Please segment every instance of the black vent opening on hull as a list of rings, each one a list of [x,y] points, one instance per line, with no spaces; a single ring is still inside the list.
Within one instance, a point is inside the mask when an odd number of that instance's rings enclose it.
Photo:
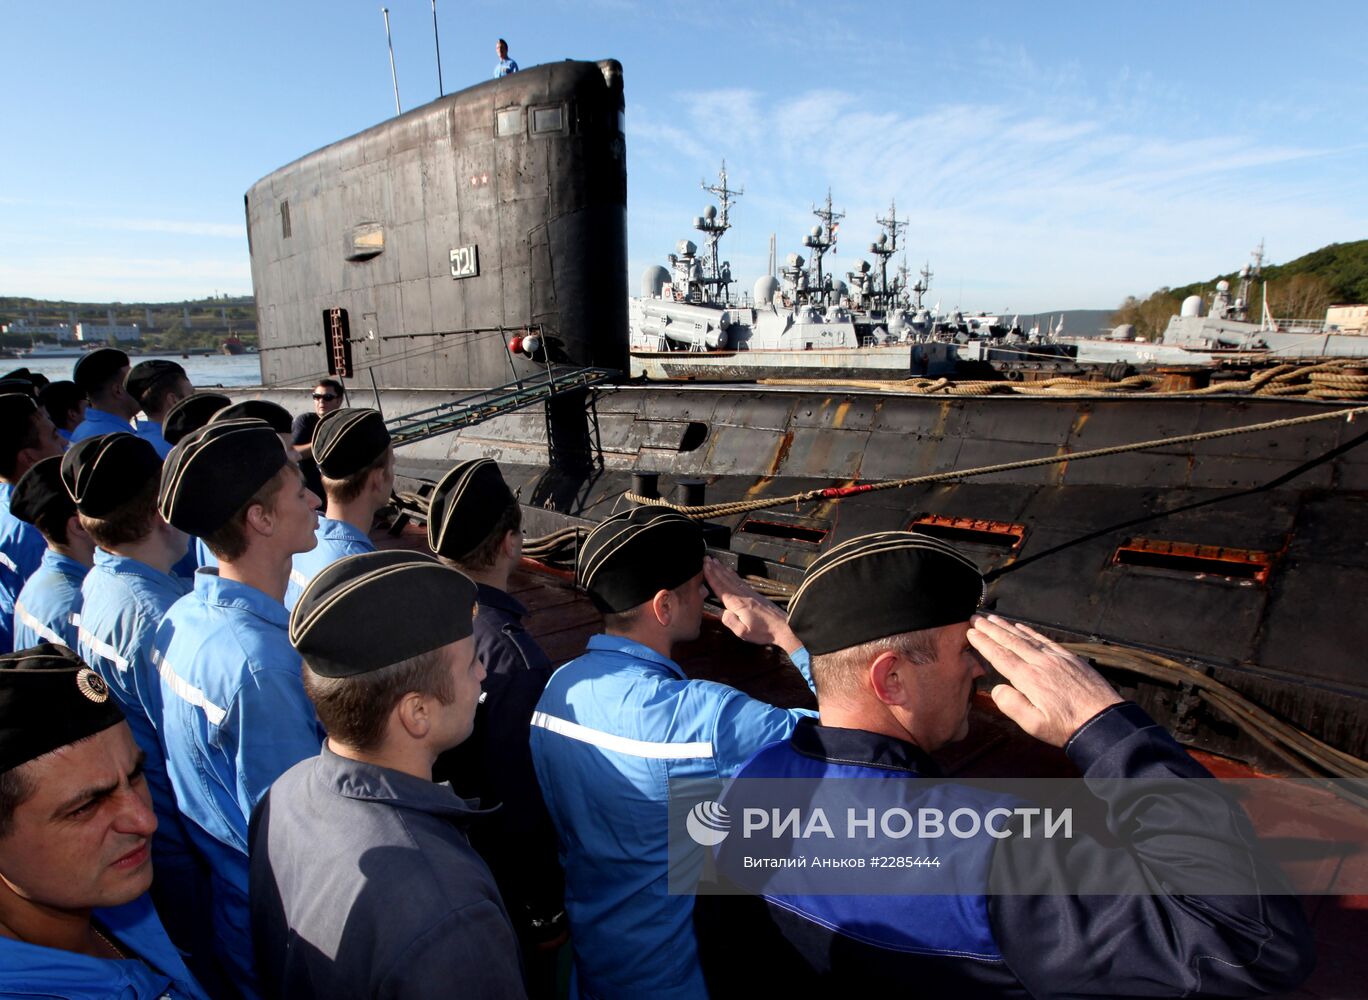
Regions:
[[[802,542],[806,544],[818,545],[825,539],[829,529],[815,528],[796,524],[762,520],[751,518],[744,522],[739,529],[740,533],[760,535],[765,537]]]
[[[1118,548],[1113,559],[1114,564],[1173,571],[1192,575],[1197,578],[1221,578],[1252,581],[1261,584],[1266,582],[1273,563],[1273,554],[1262,551],[1133,537]]]
[[[953,544],[974,544],[1009,550],[1019,547],[1025,535],[1025,525],[989,520],[926,514],[913,520],[908,530],[932,536]]]
[[[709,431],[707,424],[691,420],[686,427],[678,447],[679,452],[692,452],[702,445],[707,439]]]

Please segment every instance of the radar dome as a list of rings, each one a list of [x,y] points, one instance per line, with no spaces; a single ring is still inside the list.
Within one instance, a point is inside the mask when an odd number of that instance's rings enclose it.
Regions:
[[[1180,313],[1181,317],[1200,317],[1206,314],[1205,304],[1201,296],[1193,294],[1185,298],[1181,306]]]
[[[849,291],[848,285],[843,280],[837,279],[833,285],[833,292],[837,297],[841,297],[847,295]]]
[[[710,221],[714,220],[717,215],[717,211],[716,207],[712,205],[708,205],[704,211],[704,218]]]
[[[1230,288],[1230,283],[1226,280],[1222,279],[1216,283],[1216,290],[1219,292],[1228,292]]]
[[[771,275],[764,275],[755,282],[753,290],[753,301],[757,307],[764,307],[772,304],[780,289],[780,284],[777,278]]]
[[[1120,324],[1114,328],[1111,334],[1111,339],[1117,341],[1133,341],[1135,338],[1135,328],[1133,324]]]
[[[670,279],[669,272],[661,265],[651,265],[644,270],[641,277],[641,298],[660,298],[664,287],[669,284]]]
[[[820,224],[812,227],[811,232],[811,236],[815,238],[819,238],[822,234],[823,230],[822,226]]]

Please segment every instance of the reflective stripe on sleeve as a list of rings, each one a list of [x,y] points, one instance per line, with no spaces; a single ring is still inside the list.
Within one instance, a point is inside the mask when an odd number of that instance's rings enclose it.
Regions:
[[[667,742],[649,742],[624,737],[589,728],[542,712],[535,712],[532,718],[532,725],[584,743],[632,756],[653,759],[693,759],[710,758],[714,756],[712,742],[671,743]]]

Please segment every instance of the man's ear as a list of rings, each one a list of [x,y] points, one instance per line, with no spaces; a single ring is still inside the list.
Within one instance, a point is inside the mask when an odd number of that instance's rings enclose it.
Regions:
[[[865,667],[870,687],[877,698],[886,705],[902,706],[906,699],[907,689],[899,672],[901,658],[897,652],[890,650],[884,650]]]
[[[649,605],[650,611],[661,626],[668,627],[672,622],[674,611],[674,596],[671,590],[660,590],[652,598]]]
[[[274,520],[273,513],[267,509],[263,503],[253,503],[247,508],[245,523],[247,527],[266,537],[270,537],[274,530]]]
[[[425,696],[417,692],[407,692],[397,702],[391,713],[391,718],[397,718],[404,731],[412,738],[421,739],[429,732],[432,722]]]
[[[505,558],[511,559],[516,555],[518,545],[520,538],[520,531],[510,530],[504,536],[501,548],[501,552]]]
[[[68,540],[77,539],[93,542],[89,534],[82,525],[78,514],[73,512],[69,517],[66,526],[66,532]]]

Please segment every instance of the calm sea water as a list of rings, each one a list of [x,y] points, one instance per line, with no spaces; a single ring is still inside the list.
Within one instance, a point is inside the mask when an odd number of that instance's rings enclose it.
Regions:
[[[191,381],[198,388],[203,388],[257,385],[261,382],[259,355],[251,354],[234,356],[222,355],[207,355],[184,358],[177,354],[137,355],[130,358],[133,364],[152,358],[167,358],[182,365]],[[54,381],[71,379],[76,358],[52,358],[29,362],[22,359],[0,359],[0,371],[7,371],[22,365]]]

